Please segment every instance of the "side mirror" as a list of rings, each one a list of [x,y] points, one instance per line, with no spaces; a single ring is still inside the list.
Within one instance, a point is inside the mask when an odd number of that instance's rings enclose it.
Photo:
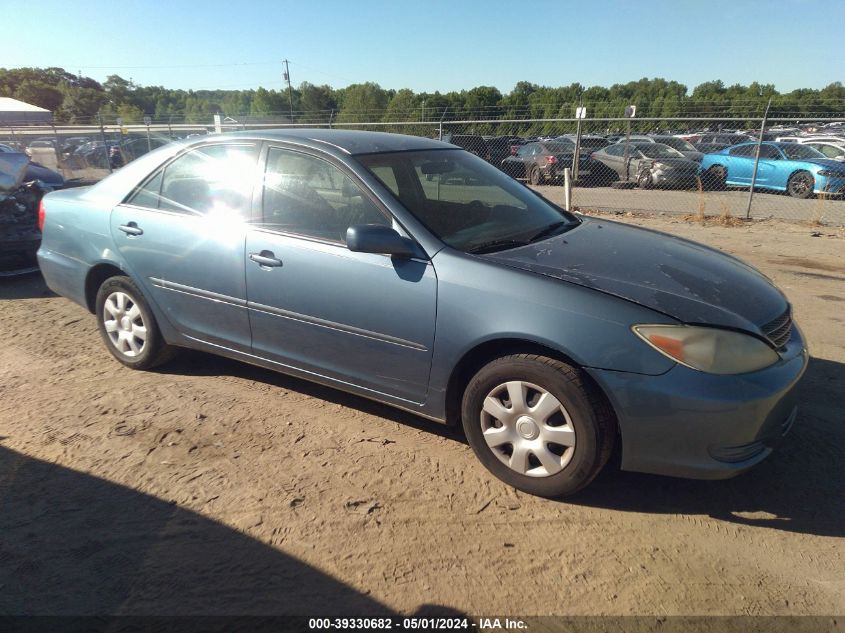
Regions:
[[[417,250],[413,241],[406,237],[402,236],[392,228],[387,226],[371,224],[349,226],[346,236],[347,247],[350,251],[380,254],[385,254],[402,258],[409,258],[417,255]]]

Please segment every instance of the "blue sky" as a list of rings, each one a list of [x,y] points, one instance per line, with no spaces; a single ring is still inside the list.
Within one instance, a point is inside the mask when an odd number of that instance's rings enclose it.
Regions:
[[[190,89],[282,88],[282,60],[288,58],[294,86],[302,81],[339,87],[370,80],[387,88],[442,92],[490,84],[507,93],[520,79],[554,87],[579,82],[587,86],[621,83],[646,77],[660,77],[685,83],[689,89],[704,81],[720,79],[727,83],[773,83],[782,93],[799,87],[818,88],[845,78],[842,37],[845,32],[845,0],[560,0],[502,1],[420,0],[216,1],[150,0],[146,2],[39,0],[37,14],[15,0],[0,0],[3,22],[0,67],[57,66],[101,80],[113,73],[141,84]]]

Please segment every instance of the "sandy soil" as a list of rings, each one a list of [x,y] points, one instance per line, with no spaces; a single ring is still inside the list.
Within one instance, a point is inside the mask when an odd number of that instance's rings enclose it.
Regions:
[[[132,372],[112,360],[99,338],[92,315],[67,300],[52,295],[37,276],[0,282],[0,613],[424,613],[450,609],[471,614],[842,614],[845,610],[845,470],[842,466],[845,427],[845,232],[767,221],[734,227],[700,226],[678,218],[613,217],[699,240],[746,259],[770,276],[789,296],[814,356],[802,386],[800,418],[784,447],[753,472],[726,482],[695,482],[606,470],[589,489],[565,503],[532,498],[498,483],[477,463],[458,433],[370,402],[259,369],[190,352],[155,373]]]

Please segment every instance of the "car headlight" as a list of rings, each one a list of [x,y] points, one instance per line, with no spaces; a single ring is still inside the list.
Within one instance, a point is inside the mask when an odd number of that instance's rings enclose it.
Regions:
[[[728,330],[709,327],[678,325],[634,325],[632,330],[648,344],[666,356],[688,367],[703,372],[726,375],[748,373],[770,366],[779,360],[779,356],[774,349],[761,340],[750,335]]]

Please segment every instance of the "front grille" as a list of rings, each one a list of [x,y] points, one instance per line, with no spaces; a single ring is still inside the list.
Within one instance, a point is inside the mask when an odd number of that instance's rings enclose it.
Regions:
[[[790,308],[786,308],[788,309],[779,317],[761,327],[762,331],[777,349],[783,348],[790,339],[792,327],[792,318]]]

